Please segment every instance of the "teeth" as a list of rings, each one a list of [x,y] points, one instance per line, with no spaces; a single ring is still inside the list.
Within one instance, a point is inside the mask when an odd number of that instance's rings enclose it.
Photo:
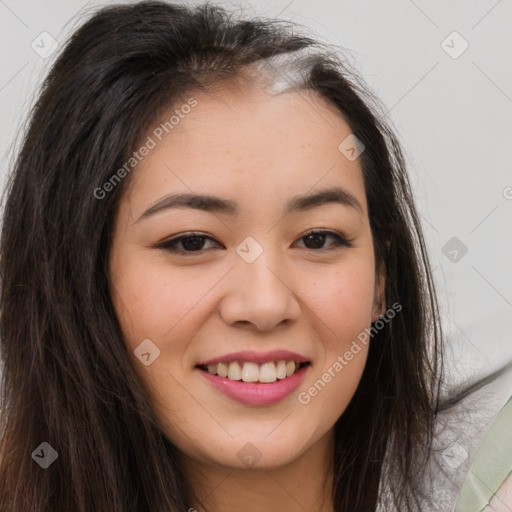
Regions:
[[[260,371],[257,363],[245,362],[243,366],[241,379],[245,382],[254,382],[258,381],[260,375]]]
[[[281,360],[282,361],[278,361],[277,368],[276,378],[278,379],[282,379],[286,378],[287,374],[286,367],[286,362]]]
[[[260,370],[259,381],[263,383],[268,383],[275,382],[277,374],[275,365],[272,361],[261,365]]]
[[[207,370],[210,374],[215,375],[233,380],[241,380],[245,382],[253,382],[270,383],[292,376],[298,368],[299,364],[294,361],[290,361],[280,360],[281,361],[270,362],[259,364],[252,362],[244,362],[241,364],[236,361],[225,363],[212,364],[207,366]]]
[[[229,368],[228,364],[224,363],[219,363],[215,366],[217,366],[217,372],[216,372],[220,377],[224,377],[224,378],[228,377]]]
[[[234,361],[229,364],[228,374],[228,378],[232,380],[241,380],[242,374],[242,369],[238,362]]]

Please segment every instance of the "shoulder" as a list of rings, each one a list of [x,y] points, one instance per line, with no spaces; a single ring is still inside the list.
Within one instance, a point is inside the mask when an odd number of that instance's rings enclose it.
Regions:
[[[457,396],[461,388],[467,391],[460,400],[455,400],[438,415],[437,424],[432,445],[432,449],[424,480],[425,495],[432,496],[433,503],[425,503],[425,510],[435,505],[435,510],[445,512],[482,512],[490,500],[507,478],[510,473],[512,461],[512,406],[511,394],[512,390],[512,364],[508,364],[498,371],[475,377],[470,381],[478,385],[458,386],[450,390],[450,396]],[[483,476],[484,483],[489,487],[486,499],[480,508],[462,508],[462,503],[468,489],[474,489],[474,482]],[[496,464],[499,458],[501,465]],[[484,512],[494,512],[490,509]],[[507,512],[512,509],[509,505]]]
[[[473,459],[458,499],[455,512],[466,511],[470,512],[511,510],[512,498],[512,395],[505,405],[499,412],[493,420]]]

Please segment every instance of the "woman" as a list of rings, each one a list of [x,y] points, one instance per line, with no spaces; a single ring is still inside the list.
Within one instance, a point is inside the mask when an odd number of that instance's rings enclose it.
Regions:
[[[376,101],[334,52],[278,21],[240,20],[209,4],[192,9],[157,1],[104,8],[77,30],[50,71],[33,114],[9,187],[1,240],[3,394],[0,463],[0,511],[153,511],[308,510],[323,511],[416,510],[423,499],[421,472],[430,451],[441,373],[441,336],[430,269],[400,147]]]

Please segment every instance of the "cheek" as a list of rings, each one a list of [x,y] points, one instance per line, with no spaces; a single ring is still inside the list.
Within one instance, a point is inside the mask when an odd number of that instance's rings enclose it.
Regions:
[[[306,416],[321,418],[315,428],[318,435],[333,425],[344,412],[355,393],[365,367],[368,351],[368,339],[360,335],[371,326],[371,316],[374,280],[369,278],[365,271],[357,272],[353,266],[351,273],[340,273],[335,281],[323,289],[323,293],[317,293],[315,307],[322,324],[320,336],[322,347],[318,354],[318,358],[303,386],[298,390],[297,399]]]
[[[373,263],[371,259],[353,257],[345,265],[341,265],[337,271],[328,270],[323,278],[316,277],[309,287],[312,292],[308,294],[308,306],[312,307],[325,326],[326,330],[332,335],[327,338],[336,342],[345,340],[352,335],[356,335],[371,323],[371,319],[375,285]]]
[[[145,338],[152,338],[162,340],[174,330],[181,330],[186,323],[185,320],[187,316],[215,284],[215,279],[205,273],[201,275],[181,269],[173,270],[168,267],[128,258],[121,263],[124,272],[117,274],[113,272],[113,281],[115,288],[113,295],[114,304],[126,338],[130,345]]]
[[[305,423],[310,418],[318,418],[315,428],[317,435],[321,435],[335,424],[338,419],[342,416],[357,390],[365,366],[368,350],[367,346],[361,345],[355,349],[349,345],[346,350],[341,350],[331,353],[322,367],[316,367],[306,384],[298,391],[297,398]]]
[[[373,269],[373,260],[369,258],[353,258],[333,274],[321,283],[317,281],[313,288],[314,292],[309,299],[309,304],[320,319],[319,325],[321,330],[319,334],[322,344],[321,354],[309,378],[298,394],[299,402],[309,410],[311,414],[320,414],[326,423],[332,423],[342,414],[356,390],[365,366],[368,350],[368,337],[365,330],[370,328],[375,284]]]

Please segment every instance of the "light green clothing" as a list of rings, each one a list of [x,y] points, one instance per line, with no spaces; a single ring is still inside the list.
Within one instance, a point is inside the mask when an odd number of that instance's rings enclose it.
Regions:
[[[512,395],[505,405],[497,415],[479,448],[464,483],[456,505],[455,512],[480,512],[487,506],[494,495],[512,472]]]

